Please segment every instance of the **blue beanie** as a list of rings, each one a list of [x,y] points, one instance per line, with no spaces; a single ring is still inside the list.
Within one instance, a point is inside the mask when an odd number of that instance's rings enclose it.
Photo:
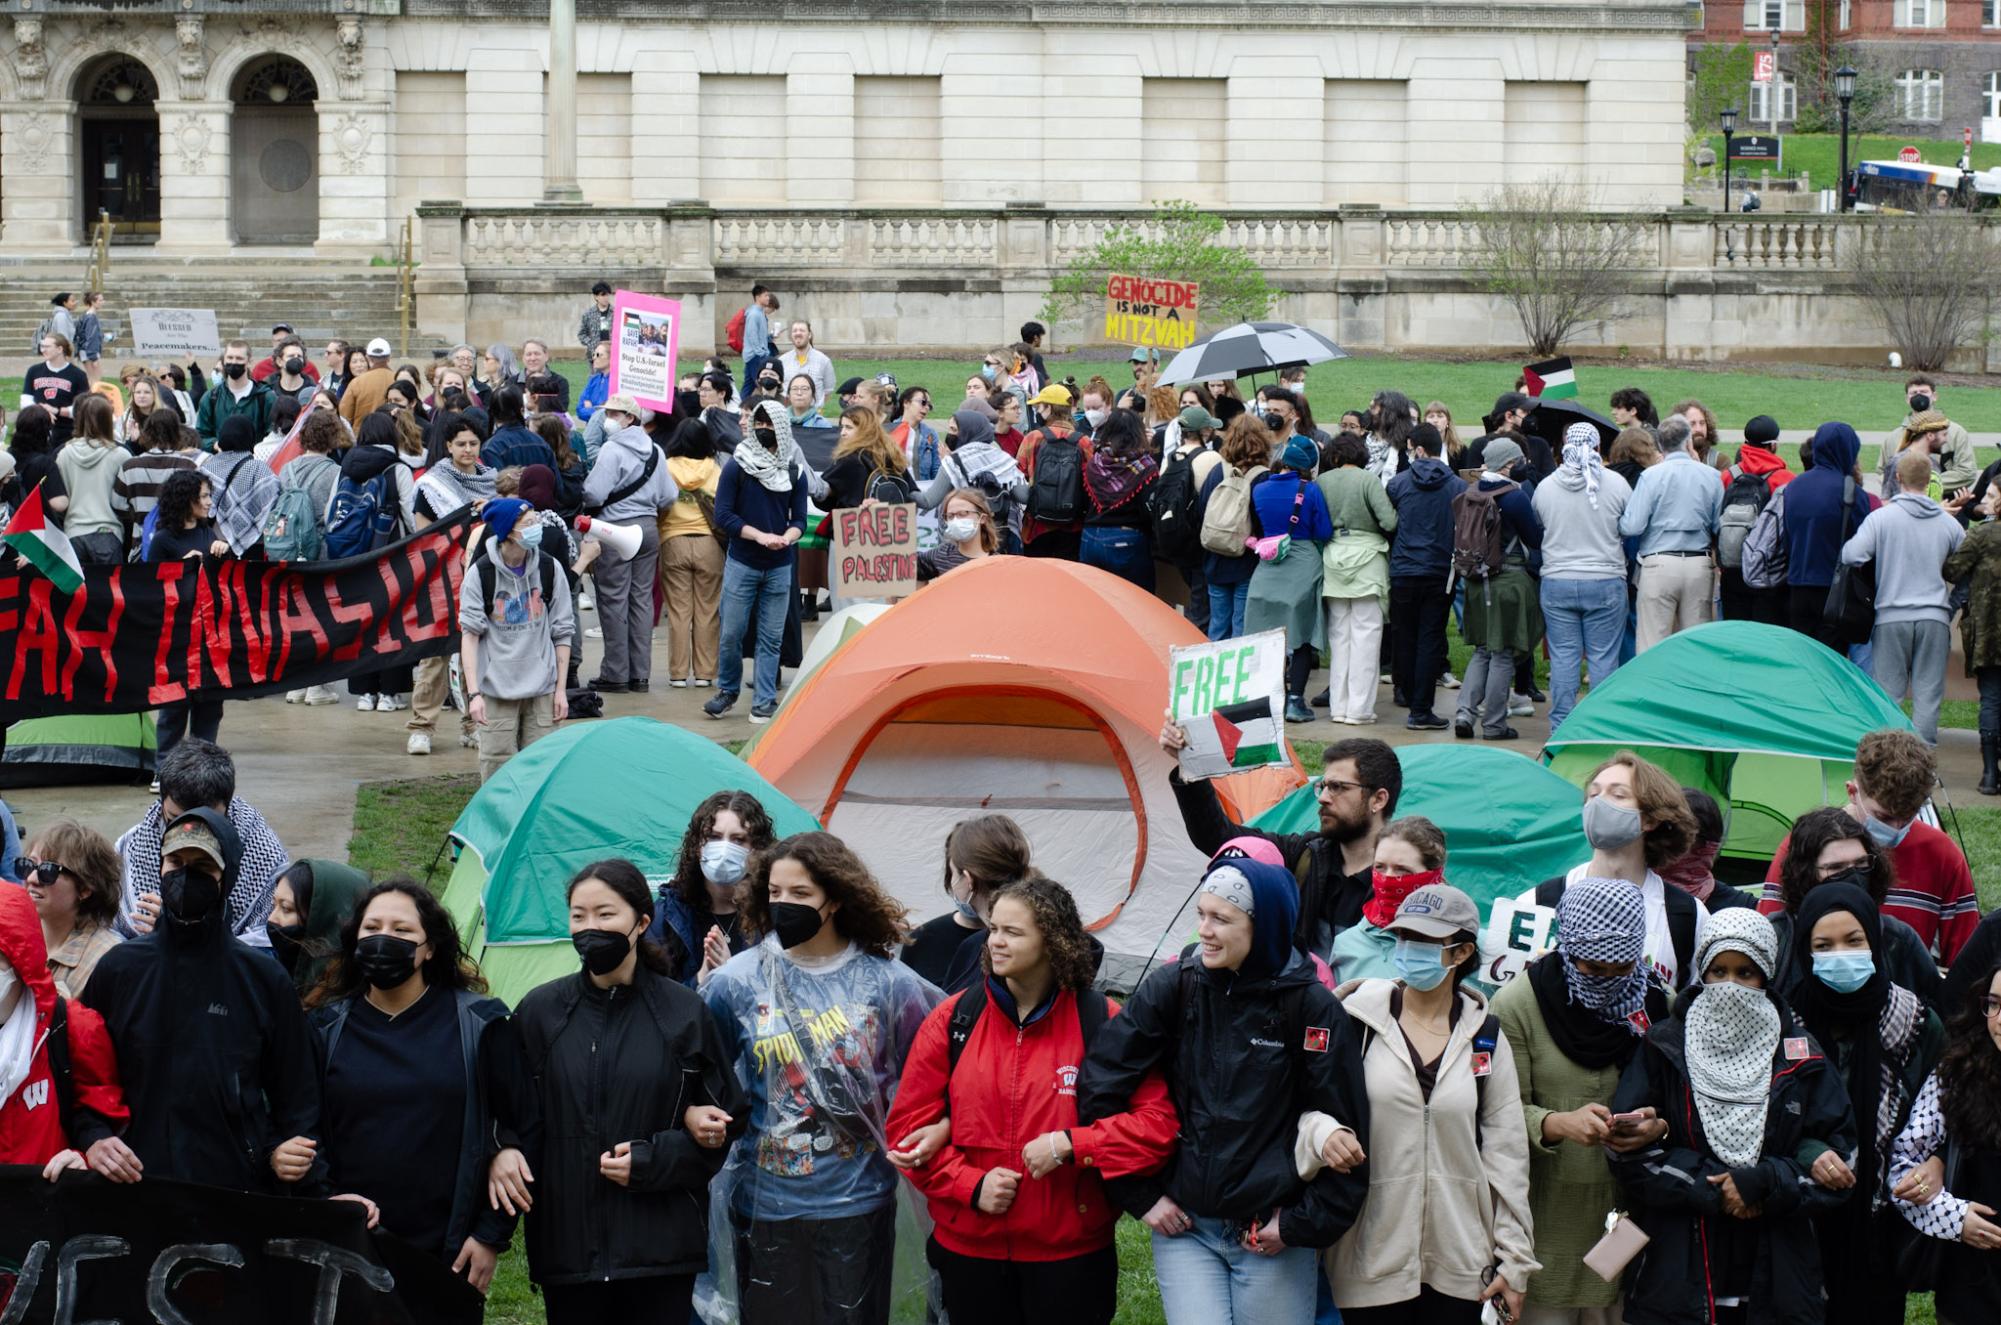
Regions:
[[[1304,473],[1316,467],[1321,459],[1318,447],[1311,438],[1296,434],[1288,440],[1280,458],[1280,463],[1288,468]]]
[[[522,518],[533,510],[529,503],[518,498],[506,497],[488,501],[482,509],[482,519],[494,536],[501,540],[507,539]]]

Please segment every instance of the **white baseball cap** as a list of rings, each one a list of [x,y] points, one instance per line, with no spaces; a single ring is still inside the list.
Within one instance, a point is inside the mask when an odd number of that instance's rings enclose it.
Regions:
[[[378,337],[371,340],[365,348],[365,352],[369,358],[389,358],[392,353],[392,348],[386,339]]]

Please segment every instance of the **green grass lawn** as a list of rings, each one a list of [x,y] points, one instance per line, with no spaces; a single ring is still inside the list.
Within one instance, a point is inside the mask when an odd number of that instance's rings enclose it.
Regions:
[[[1839,134],[1787,134],[1783,136],[1783,169],[1772,173],[1792,176],[1807,172],[1815,188],[1834,188],[1839,174]],[[1851,167],[1862,161],[1897,161],[1900,149],[1907,145],[1917,147],[1926,164],[1956,166],[1962,151],[1960,139],[1928,140],[1872,135],[1861,137],[1850,135],[1849,160]],[[1971,157],[1976,171],[2001,165],[2001,144],[1975,142]],[[1733,180],[1755,179],[1765,163],[1739,161],[1733,165]],[[1720,161],[1724,137],[1719,133],[1710,136],[1709,143]],[[1764,133],[1763,126],[1739,123],[1744,133]]]

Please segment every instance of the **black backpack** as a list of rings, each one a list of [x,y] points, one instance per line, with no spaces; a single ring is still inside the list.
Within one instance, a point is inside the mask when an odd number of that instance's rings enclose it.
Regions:
[[[52,1084],[64,1137],[71,1144],[75,1143],[76,1096],[67,1030],[67,1001],[58,995],[53,1008],[45,1043]],[[24,1001],[31,1001],[32,996],[24,994]]]
[[[1059,525],[1081,523],[1087,514],[1083,477],[1084,455],[1074,436],[1061,438],[1044,432],[1034,452],[1034,475],[1029,495],[1027,512],[1042,523]]]
[[[1147,498],[1154,552],[1157,557],[1184,568],[1192,567],[1201,557],[1200,491],[1193,474],[1193,460],[1204,452],[1199,450],[1191,453],[1170,453],[1162,463],[1160,473]]]
[[[484,547],[474,563],[474,572],[478,578],[481,588],[483,612],[491,620],[497,587],[498,570],[491,556],[486,555]],[[555,560],[537,550],[537,569],[546,612],[552,608],[556,568]]]
[[[985,979],[980,979],[968,987],[959,997],[948,1026],[948,1077],[954,1073],[964,1050],[988,1003]],[[1076,1011],[1086,1053],[1088,1053],[1097,1033],[1109,1018],[1109,1004],[1105,995],[1092,988],[1077,993]]]

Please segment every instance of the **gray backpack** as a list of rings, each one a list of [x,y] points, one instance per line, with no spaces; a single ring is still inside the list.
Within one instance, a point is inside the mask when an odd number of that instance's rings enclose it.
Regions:
[[[1769,476],[1749,474],[1740,466],[1733,466],[1728,472],[1730,479],[1720,513],[1717,540],[1718,564],[1725,568],[1738,569],[1742,566],[1744,542],[1772,495]]]
[[[1786,585],[1789,566],[1789,553],[1785,538],[1783,509],[1785,489],[1775,490],[1741,542],[1741,567],[1745,584],[1752,589],[1773,589]]]

